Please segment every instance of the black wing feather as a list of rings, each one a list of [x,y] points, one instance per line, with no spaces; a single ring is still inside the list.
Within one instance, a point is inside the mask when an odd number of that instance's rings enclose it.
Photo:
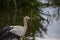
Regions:
[[[8,31],[9,32],[12,28],[13,30],[13,27],[8,26],[4,27],[1,31],[0,29],[0,40],[2,36]]]

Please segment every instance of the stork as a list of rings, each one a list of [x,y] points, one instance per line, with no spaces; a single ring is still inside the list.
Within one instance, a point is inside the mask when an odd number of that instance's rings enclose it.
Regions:
[[[23,20],[24,24],[24,26],[16,25],[6,27],[3,29],[3,33],[5,33],[5,35],[1,38],[7,37],[5,36],[9,37],[13,37],[11,36],[18,37],[19,40],[23,40],[24,35],[25,35],[28,28],[30,28],[30,30],[32,30],[30,24],[29,19],[31,19],[27,16],[25,16]],[[7,31],[4,31],[5,30]],[[20,37],[21,37],[21,38],[20,39]]]

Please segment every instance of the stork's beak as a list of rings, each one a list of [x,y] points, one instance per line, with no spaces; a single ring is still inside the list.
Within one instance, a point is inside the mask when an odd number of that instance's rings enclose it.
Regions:
[[[30,20],[28,20],[28,24],[27,22],[28,26],[29,30],[30,28],[30,34],[32,32],[32,28],[30,22]]]

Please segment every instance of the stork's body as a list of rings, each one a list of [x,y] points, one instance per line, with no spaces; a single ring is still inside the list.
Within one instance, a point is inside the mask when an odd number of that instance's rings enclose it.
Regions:
[[[10,28],[14,28],[8,31],[10,32],[6,31],[8,34],[9,32],[19,36],[19,37],[23,38],[26,32],[29,25],[28,26],[29,20],[28,22],[29,18],[30,17],[25,16],[27,17],[24,17],[23,22],[24,22],[24,26],[17,25],[9,26]],[[7,34],[6,33],[6,35],[7,35]],[[21,40],[22,40],[22,39],[21,38]]]

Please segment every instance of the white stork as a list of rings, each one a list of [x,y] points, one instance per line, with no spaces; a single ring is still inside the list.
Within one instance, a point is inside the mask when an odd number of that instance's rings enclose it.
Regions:
[[[24,24],[24,26],[16,25],[11,26],[7,27],[4,28],[3,31],[4,32],[6,33],[5,38],[7,34],[11,34],[9,35],[13,34],[11,35],[15,36],[13,35],[17,36],[17,35],[22,38],[19,39],[22,40],[24,36],[25,35],[28,28],[30,28],[31,31],[31,29],[29,21],[30,18],[27,16],[25,16],[23,20]]]

